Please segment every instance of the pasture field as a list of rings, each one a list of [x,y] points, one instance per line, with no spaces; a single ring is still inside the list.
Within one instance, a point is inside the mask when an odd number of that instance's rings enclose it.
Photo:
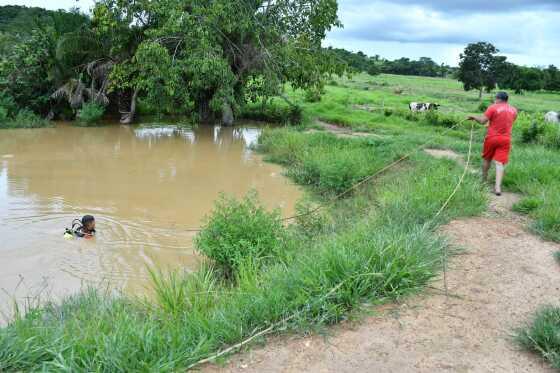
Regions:
[[[332,198],[387,165],[426,143],[432,148],[451,149],[466,157],[469,146],[470,123],[455,127],[466,114],[480,112],[476,93],[464,93],[458,83],[447,79],[360,75],[330,82],[320,102],[305,102],[305,93],[287,91],[291,100],[303,106],[303,125],[265,130],[257,147],[268,160],[285,165],[287,175],[309,192],[298,208],[300,216],[284,225],[277,213],[264,210],[254,195],[238,201],[224,197],[209,216],[196,244],[210,260],[196,273],[163,273],[153,268],[154,297],[145,300],[89,288],[57,304],[32,300],[0,333],[0,371],[54,370],[67,371],[175,371],[189,367],[219,351],[262,332],[308,331],[359,316],[365,305],[385,303],[422,290],[441,273],[443,257],[454,250],[438,232],[438,227],[456,218],[480,215],[486,208],[489,188],[481,183],[478,174],[467,172],[463,182],[442,215],[437,215],[464,173],[464,166],[452,160],[433,158],[421,151],[341,199]],[[560,241],[560,166],[560,150],[554,146],[554,132],[542,132],[532,137],[527,134],[534,121],[541,127],[539,117],[558,102],[560,95],[534,94],[513,97],[511,102],[525,111],[515,132],[515,150],[505,181],[507,189],[525,195],[516,209],[533,217],[532,229],[547,239]],[[440,102],[441,114],[413,115],[406,110],[409,101]],[[318,120],[369,134],[362,136],[338,136],[325,130]],[[480,127],[475,131],[474,161],[478,158],[484,133]],[[316,204],[325,204],[323,209],[313,213]],[[285,105],[280,99],[272,104]]]

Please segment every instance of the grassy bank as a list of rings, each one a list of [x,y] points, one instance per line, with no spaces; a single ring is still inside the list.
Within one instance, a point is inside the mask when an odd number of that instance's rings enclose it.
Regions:
[[[210,258],[196,274],[153,272],[154,298],[147,300],[90,289],[60,302],[33,306],[18,315],[7,327],[0,329],[0,371],[53,370],[74,371],[177,371],[273,325],[278,325],[276,331],[312,329],[353,317],[364,303],[379,303],[395,299],[417,291],[435,279],[441,270],[443,253],[452,249],[436,231],[438,226],[452,219],[480,214],[486,207],[486,186],[481,185],[477,175],[468,173],[462,186],[443,214],[435,222],[434,217],[461,177],[463,168],[454,161],[432,158],[420,152],[369,184],[315,214],[303,216],[285,226],[277,213],[265,211],[254,197],[241,201],[226,199],[220,201],[196,241],[199,250]],[[333,82],[320,102],[305,102],[303,94],[289,91],[290,99],[303,107],[303,121],[307,126],[268,130],[261,136],[259,149],[269,160],[284,165],[288,176],[308,189],[309,195],[298,207],[298,212],[305,213],[427,141],[432,140],[431,147],[449,148],[464,154],[468,149],[469,126],[448,130],[449,124],[478,108],[478,103],[451,81],[444,79],[360,76],[353,79]],[[517,143],[506,181],[508,188],[525,193],[527,198],[517,208],[535,216],[535,230],[554,240],[558,231],[554,195],[559,180],[549,167],[560,160],[558,152],[549,146]],[[331,134],[306,131],[317,118],[380,135],[364,138],[339,138]],[[402,106],[409,101],[437,101],[443,104],[443,114],[436,116],[412,116]],[[541,109],[531,97],[521,104],[536,111]],[[475,151],[479,152],[483,133],[477,130]]]
[[[326,93],[320,102],[306,102],[304,93],[289,91],[290,99],[303,104],[305,124],[312,126],[316,119],[383,136],[397,136],[407,144],[416,144],[441,132],[452,123],[456,123],[468,114],[481,112],[477,94],[473,92],[465,92],[457,81],[449,79],[387,75],[373,76],[362,74],[354,77],[334,80],[326,88]],[[560,142],[560,126],[543,123],[544,113],[557,107],[560,95],[551,93],[528,93],[520,95],[511,94],[511,103],[520,109],[521,113],[514,129],[514,145],[511,161],[507,168],[504,186],[510,191],[523,194],[524,200],[515,208],[519,212],[527,214],[535,221],[532,225],[534,232],[549,240],[560,242],[560,211],[557,207],[560,201]],[[468,124],[464,123],[461,128],[444,137],[437,139],[434,147],[449,148],[465,155],[467,151]],[[442,106],[438,114],[415,115],[408,112],[408,103],[413,102],[439,102]],[[480,153],[485,131],[480,126],[476,136],[475,153]],[[493,94],[485,94],[484,102],[489,103]],[[475,163],[480,158],[475,156]]]
[[[149,302],[120,295],[111,296],[91,290],[64,300],[61,304],[51,304],[30,309],[0,331],[0,369],[4,370],[139,371],[173,371],[184,367],[279,321],[288,318],[285,328],[299,330],[337,322],[348,317],[364,302],[381,302],[415,292],[434,278],[440,271],[442,252],[448,244],[434,232],[438,224],[455,217],[480,213],[485,208],[485,194],[475,177],[469,176],[448,210],[436,223],[431,220],[463,172],[455,163],[443,160],[434,161],[418,154],[403,167],[311,219],[303,218],[268,239],[280,241],[282,247],[260,259],[258,255],[236,261],[235,269],[228,277],[217,267],[208,266],[193,274],[154,274],[156,299]],[[364,140],[339,139],[325,133],[307,134],[287,129],[268,131],[262,139],[262,148],[271,158],[289,164],[286,172],[312,189],[314,201],[320,201],[380,166],[393,160],[409,147],[404,139],[375,142]],[[246,208],[246,215],[254,220],[219,215],[227,201],[209,219],[207,231],[220,228],[221,236],[231,237],[236,232],[254,233],[260,219],[273,220],[278,216],[253,214],[254,208]],[[231,241],[229,246],[254,248],[257,243],[242,238]],[[346,169],[352,162],[359,166]],[[281,154],[290,154],[289,162]]]

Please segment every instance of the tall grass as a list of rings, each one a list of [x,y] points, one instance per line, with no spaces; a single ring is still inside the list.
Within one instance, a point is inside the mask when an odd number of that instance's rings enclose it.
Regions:
[[[545,359],[549,361],[554,368],[560,369],[560,307],[547,306],[540,309],[529,324],[518,332],[517,337],[518,342],[526,348],[542,355]]]

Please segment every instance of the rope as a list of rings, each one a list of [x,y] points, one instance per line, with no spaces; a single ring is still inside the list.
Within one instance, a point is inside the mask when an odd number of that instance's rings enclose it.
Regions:
[[[471,126],[468,154],[467,159],[464,170],[459,180],[454,189],[430,222],[423,227],[426,228],[434,222],[443,212],[448,206],[451,201],[459,190],[465,178],[469,168],[471,160],[472,154],[472,150],[474,135],[474,122]],[[448,249],[447,244],[444,248],[442,259],[442,265],[443,277],[445,293],[446,298],[449,296],[448,291],[447,270],[448,254]]]
[[[363,179],[342,192],[336,195],[325,203],[320,205],[313,209],[305,212],[281,219],[283,221],[289,221],[314,214],[331,205],[358,188],[406,160],[429,144],[437,138],[441,137],[450,131],[455,129],[468,119],[464,119],[453,126],[448,128],[444,131],[422,144],[400,158]],[[199,232],[203,229],[198,227],[196,228],[189,228],[184,231],[191,232]],[[445,207],[438,213],[439,216]],[[471,133],[471,146],[472,144],[472,131]]]
[[[284,324],[298,316],[302,311],[301,309],[273,324],[267,328],[255,334],[253,334],[249,337],[242,341],[225,349],[220,351],[215,354],[201,360],[196,361],[187,367],[186,370],[190,370],[192,368],[202,364],[210,362],[230,352],[238,349],[249,343],[253,340],[261,336],[272,333],[280,326]],[[350,277],[339,283],[323,296],[316,300],[322,300],[328,298],[332,294],[338,290]],[[309,302],[306,306],[310,306]]]
[[[238,343],[220,351],[215,354],[203,359],[197,361],[187,367],[187,370],[199,365],[210,362],[222,356],[240,348],[257,338],[274,332],[278,327],[293,319],[301,313],[301,309],[293,314],[273,324],[267,328],[257,333],[253,334],[244,340]],[[471,162],[474,133],[474,122],[471,126],[468,155],[464,170],[457,184],[452,192],[435,215],[425,227],[432,223],[443,213],[458,191],[463,183],[468,171]],[[433,139],[423,144],[404,156],[374,173],[337,196],[339,198],[360,186],[396,165],[406,159],[433,140]],[[448,297],[447,274],[447,260],[448,250],[445,246],[443,258],[443,267],[445,290],[446,297]],[[322,299],[328,297],[344,284],[350,277],[341,282],[327,293]],[[441,136],[448,131],[458,126],[466,120],[463,120],[437,136]],[[313,211],[314,212],[325,206],[323,205]],[[295,217],[303,216],[302,214]]]
[[[352,186],[341,193],[335,196],[329,201],[307,212],[288,217],[283,219],[283,221],[288,221],[313,214],[334,203],[357,188],[382,174],[409,158],[414,154],[429,144],[435,139],[439,137],[443,136],[448,132],[456,128],[464,122],[466,121],[466,118],[453,126],[440,133],[421,145],[415,148],[410,152],[388,165],[377,171],[373,174],[360,181]]]

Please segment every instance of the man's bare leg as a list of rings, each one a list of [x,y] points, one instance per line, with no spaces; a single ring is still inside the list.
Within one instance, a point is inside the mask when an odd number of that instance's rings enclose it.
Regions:
[[[495,162],[496,166],[496,178],[495,191],[497,195],[501,195],[502,191],[502,183],[505,171],[505,165],[499,162]]]
[[[489,171],[491,166],[491,161],[484,159],[483,162],[483,167],[482,172],[483,182],[487,182],[488,176]]]

